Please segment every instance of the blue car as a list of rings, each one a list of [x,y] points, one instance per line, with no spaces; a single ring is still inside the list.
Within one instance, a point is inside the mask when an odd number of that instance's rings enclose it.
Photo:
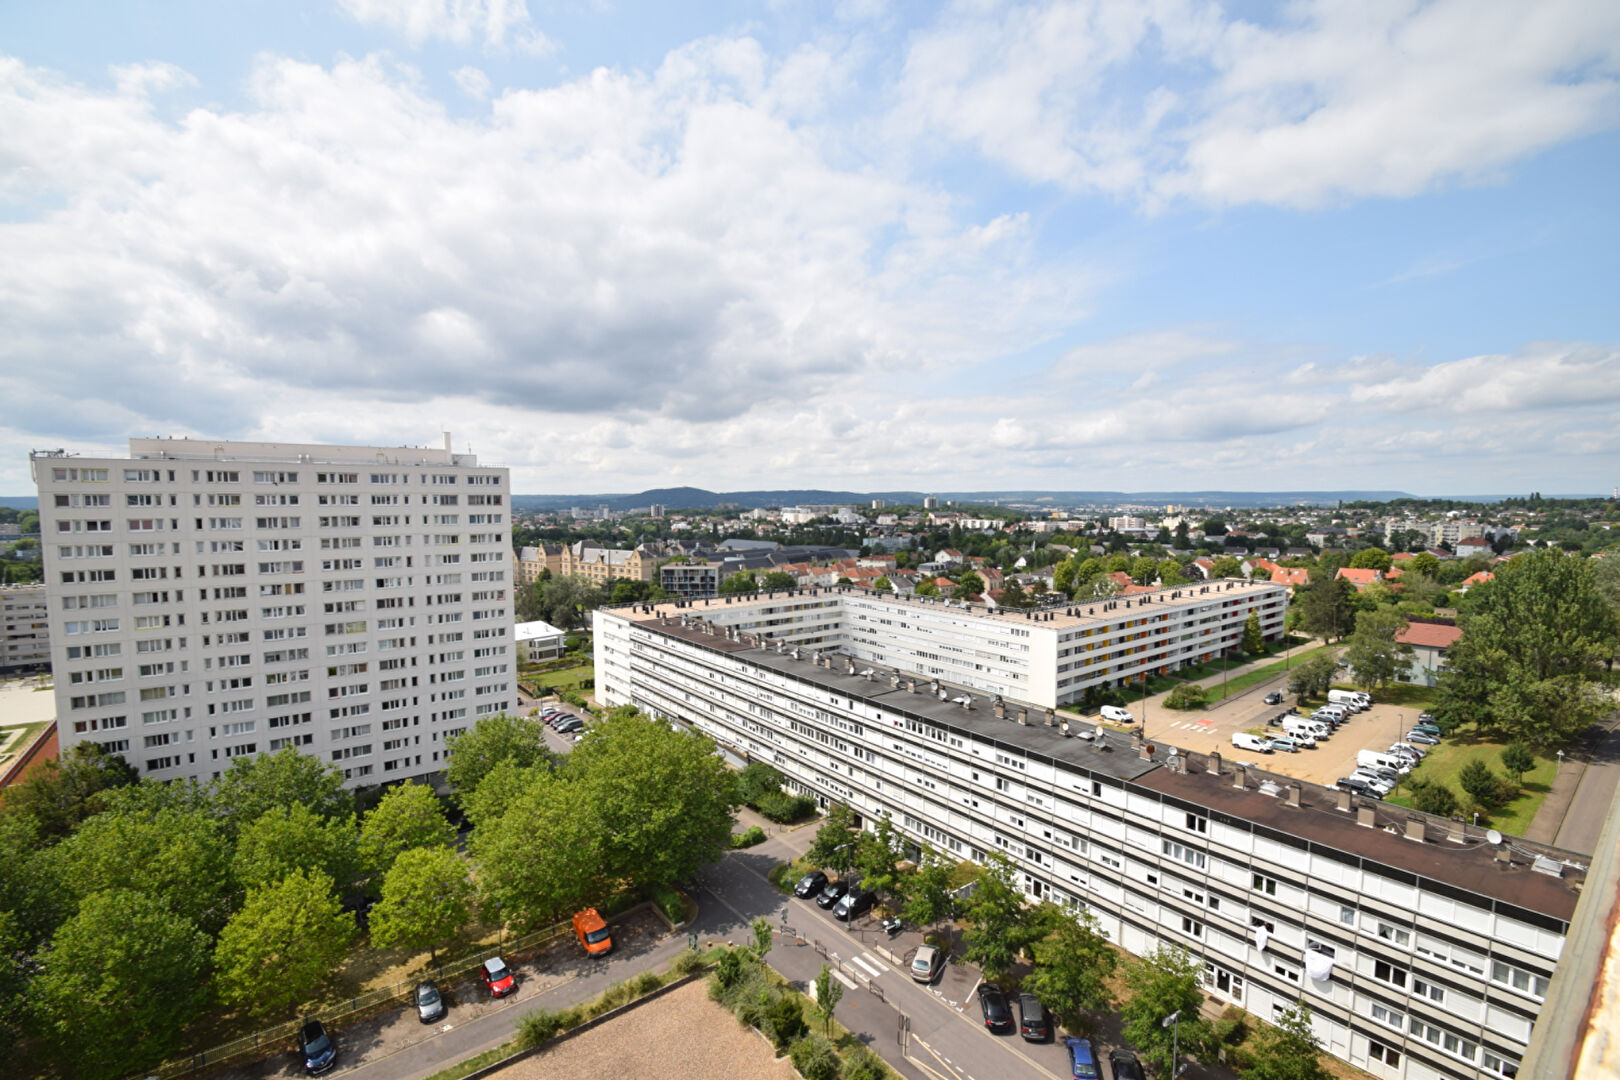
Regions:
[[[306,1071],[311,1075],[318,1075],[331,1069],[335,1062],[336,1053],[334,1044],[320,1020],[311,1019],[305,1021],[298,1030],[297,1039],[299,1049],[304,1059]]]
[[[1070,1061],[1072,1080],[1099,1080],[1100,1075],[1091,1044],[1087,1039],[1069,1037],[1064,1040]]]

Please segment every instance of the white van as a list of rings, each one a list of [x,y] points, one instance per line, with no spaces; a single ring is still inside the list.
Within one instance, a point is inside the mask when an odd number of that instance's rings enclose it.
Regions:
[[[1332,705],[1342,705],[1359,712],[1368,706],[1362,702],[1364,695],[1354,691],[1340,690],[1335,689],[1328,692],[1328,702]]]
[[[1273,750],[1291,753],[1299,752],[1302,748],[1301,741],[1289,736],[1273,736],[1269,740]],[[1309,744],[1314,748],[1314,741]]]
[[[1272,740],[1246,733],[1240,732],[1232,735],[1232,744],[1243,749],[1251,750],[1263,753],[1269,753],[1273,752]]]
[[[1375,766],[1392,769],[1403,775],[1410,772],[1410,767],[1404,759],[1392,754],[1365,749],[1358,751],[1356,761],[1359,766]]]
[[[1104,720],[1123,723],[1134,723],[1134,718],[1130,711],[1122,707],[1109,705],[1101,707],[1101,715]]]
[[[1330,733],[1328,725],[1302,717],[1290,716],[1283,720],[1283,729],[1286,734],[1297,739],[1308,739],[1314,744],[1315,740],[1327,738]]]

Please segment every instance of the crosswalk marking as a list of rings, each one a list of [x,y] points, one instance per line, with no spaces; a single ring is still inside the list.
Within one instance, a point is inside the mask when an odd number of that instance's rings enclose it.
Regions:
[[[873,960],[869,960],[870,953],[852,957],[852,962],[863,971],[873,978],[880,977],[884,970]]]
[[[840,982],[844,984],[847,988],[852,990],[857,989],[857,984],[852,980],[837,969],[830,969],[833,976]]]

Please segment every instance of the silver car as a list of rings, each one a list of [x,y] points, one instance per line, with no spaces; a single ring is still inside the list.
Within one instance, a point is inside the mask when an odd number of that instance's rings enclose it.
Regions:
[[[414,993],[414,1000],[419,1016],[420,1023],[431,1023],[446,1016],[446,1007],[442,996],[433,981],[422,981],[417,984]]]
[[[932,983],[942,969],[944,961],[944,952],[935,946],[925,944],[919,947],[910,966],[910,975],[913,980],[925,984]]]

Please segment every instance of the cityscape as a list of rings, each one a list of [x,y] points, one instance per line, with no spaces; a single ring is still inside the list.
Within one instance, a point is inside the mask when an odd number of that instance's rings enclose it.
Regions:
[[[1051,0],[941,5],[539,5],[520,0],[336,0],[175,13],[114,0],[89,9],[0,11],[1,280],[0,461],[0,1074],[42,1080],[590,1078],[658,1072],[813,1080],[1468,1080],[1620,1077],[1620,331],[1615,321],[1620,13],[1604,3],[1221,4]]]

